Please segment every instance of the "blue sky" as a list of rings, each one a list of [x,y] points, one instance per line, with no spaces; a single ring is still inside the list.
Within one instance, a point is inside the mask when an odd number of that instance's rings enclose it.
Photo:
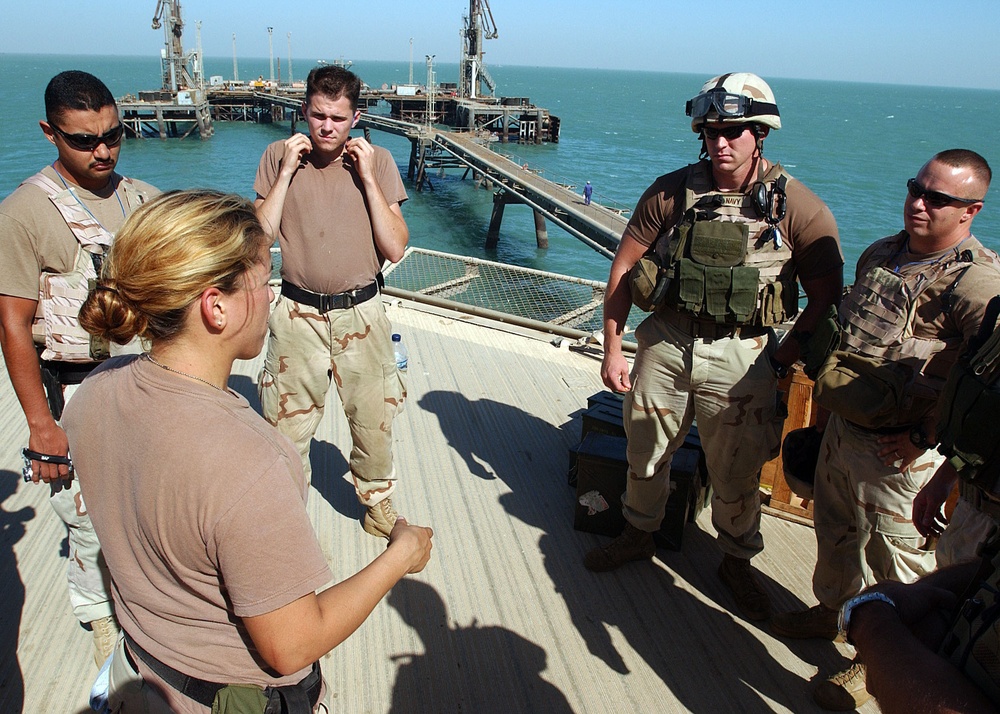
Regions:
[[[1000,4],[995,0],[840,0],[832,3],[809,0],[716,0],[707,3],[657,0],[492,0],[491,7],[500,37],[486,43],[486,64],[656,70],[710,74],[744,68],[768,76],[1000,89]],[[317,59],[408,60],[412,37],[415,66],[428,54],[435,54],[438,62],[456,62],[459,55],[461,18],[468,9],[468,0],[377,0],[366,2],[251,0],[183,0],[185,48],[196,46],[195,22],[200,20],[203,50],[209,57],[231,57],[234,32],[239,57],[268,57],[268,26],[274,27],[274,55],[288,58],[288,32],[291,36],[292,58],[310,65]],[[155,55],[163,44],[163,32],[150,29],[156,0],[0,2],[0,53]]]

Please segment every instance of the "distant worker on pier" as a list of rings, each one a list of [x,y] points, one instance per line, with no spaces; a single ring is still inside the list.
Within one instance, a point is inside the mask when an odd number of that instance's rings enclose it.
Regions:
[[[0,243],[4,256],[0,276],[0,342],[9,377],[29,425],[28,450],[32,480],[50,485],[52,507],[69,528],[68,582],[73,614],[93,631],[95,661],[99,667],[111,652],[119,634],[108,592],[109,575],[78,484],[67,461],[69,443],[60,423],[63,407],[84,377],[108,356],[108,344],[90,338],[79,322],[77,314],[89,291],[88,281],[97,277],[104,254],[127,215],[159,191],[148,184],[115,173],[124,131],[114,98],[102,80],[83,71],[65,71],[51,79],[44,92],[46,119],[39,122],[45,137],[57,148],[57,160],[26,180],[0,204]]]
[[[590,181],[587,181],[583,190],[584,202],[585,205],[590,205],[593,192],[593,188]]]
[[[362,527],[371,535],[388,538],[397,517],[391,498],[398,478],[393,468],[391,425],[405,397],[405,386],[395,364],[390,325],[380,297],[382,263],[401,260],[410,235],[399,206],[408,198],[396,165],[389,151],[349,135],[359,118],[360,80],[355,74],[339,66],[321,66],[309,72],[303,111],[310,135],[297,133],[266,148],[259,165],[255,182],[257,212],[266,231],[279,240],[281,251],[281,294],[272,311],[266,357],[259,386],[264,417],[293,440],[301,454],[307,478],[311,477],[309,454],[311,440],[322,419],[332,376],[348,419],[353,443],[349,461],[358,499],[366,509]]]
[[[770,615],[770,599],[759,583],[749,560],[764,548],[760,527],[759,473],[763,464],[778,453],[784,413],[776,387],[800,354],[799,339],[776,340],[774,326],[792,321],[798,312],[798,281],[809,299],[793,328],[792,337],[808,333],[841,294],[843,261],[835,219],[824,203],[780,166],[762,157],[762,145],[770,130],[782,127],[771,87],[755,74],[735,73],[712,78],[687,105],[692,130],[702,138],[701,161],[658,178],[643,194],[624,232],[610,270],[604,308],[605,352],[601,373],[606,386],[625,395],[624,421],[628,439],[628,481],[623,501],[626,529],[612,542],[587,553],[584,563],[592,571],[605,571],[655,556],[653,533],[659,529],[665,513],[672,457],[696,419],[713,491],[712,516],[723,558],[718,573],[745,618],[762,621]],[[632,302],[653,313],[637,329],[638,350],[631,376],[620,344]]]

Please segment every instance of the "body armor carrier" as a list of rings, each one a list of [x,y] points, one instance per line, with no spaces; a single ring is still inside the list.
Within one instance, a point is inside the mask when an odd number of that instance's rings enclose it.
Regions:
[[[664,301],[667,306],[701,320],[734,325],[770,326],[790,320],[798,312],[798,289],[791,261],[792,253],[777,227],[778,219],[768,215],[768,208],[761,206],[761,196],[767,207],[778,196],[784,202],[784,188],[790,177],[778,163],[760,177],[746,194],[715,191],[709,162],[703,161],[692,166],[685,186],[682,219],[653,245],[668,281]]]
[[[32,326],[34,342],[42,348],[41,360],[63,362],[93,362],[109,357],[109,344],[88,334],[79,323],[79,311],[97,279],[105,252],[115,236],[105,229],[78,200],[71,188],[60,186],[40,172],[23,181],[43,189],[62,216],[78,242],[73,269],[67,273],[41,273],[40,278],[38,306]],[[130,179],[122,177],[117,189],[128,211],[134,210],[146,200]]]
[[[933,407],[944,386],[944,378],[925,374],[925,369],[933,357],[946,350],[957,350],[964,338],[959,334],[943,339],[914,336],[913,325],[918,297],[933,285],[946,281],[951,282],[941,295],[941,309],[947,314],[951,307],[952,294],[972,262],[990,262],[999,267],[995,254],[982,248],[959,250],[960,245],[951,253],[911,275],[904,275],[889,266],[906,250],[908,235],[902,232],[890,239],[883,241],[870,257],[868,270],[857,282],[841,304],[839,312],[841,331],[840,349],[880,363],[889,364],[904,377],[898,425],[916,422]]]

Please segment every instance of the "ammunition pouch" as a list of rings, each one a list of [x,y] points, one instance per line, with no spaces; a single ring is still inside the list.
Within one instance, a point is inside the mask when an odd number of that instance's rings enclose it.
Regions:
[[[679,282],[677,296],[677,307],[689,312],[714,318],[718,322],[746,323],[754,315],[759,277],[759,269],[750,266],[722,267],[700,265],[692,260],[685,258],[679,262]]]
[[[746,323],[753,314],[756,304],[759,275],[759,269],[741,265],[745,256],[749,230],[746,224],[727,221],[696,221],[679,228],[680,249],[687,245],[687,256],[677,260],[678,284],[676,292],[668,293],[668,303],[683,311],[712,318],[718,322]]]
[[[633,304],[647,312],[652,312],[662,305],[670,285],[671,280],[658,255],[651,250],[635,264],[630,272],[629,279]]]
[[[815,381],[813,398],[821,406],[851,422],[867,429],[877,429],[911,423],[919,419],[919,415],[914,414],[910,400],[906,399],[907,389],[914,379],[913,370],[902,363],[861,356],[855,353],[838,350],[832,353],[823,364]]]

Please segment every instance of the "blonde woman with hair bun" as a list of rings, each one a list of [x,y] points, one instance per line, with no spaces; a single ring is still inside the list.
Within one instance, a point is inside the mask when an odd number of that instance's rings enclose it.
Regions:
[[[304,508],[308,488],[296,447],[252,410],[246,399],[226,386],[235,360],[257,357],[263,345],[272,293],[270,244],[249,202],[237,196],[202,190],[167,193],[137,210],[122,228],[105,261],[100,280],[80,312],[81,323],[91,333],[122,344],[139,335],[149,351],[109,360],[83,382],[65,413],[64,421],[81,487],[111,572],[116,611],[124,633],[111,662],[110,711],[263,712],[268,703],[290,713],[325,711],[318,660],[360,626],[387,591],[404,575],[422,570],[430,557],[432,530],[398,521],[385,552],[353,577],[317,593],[333,577]]]

